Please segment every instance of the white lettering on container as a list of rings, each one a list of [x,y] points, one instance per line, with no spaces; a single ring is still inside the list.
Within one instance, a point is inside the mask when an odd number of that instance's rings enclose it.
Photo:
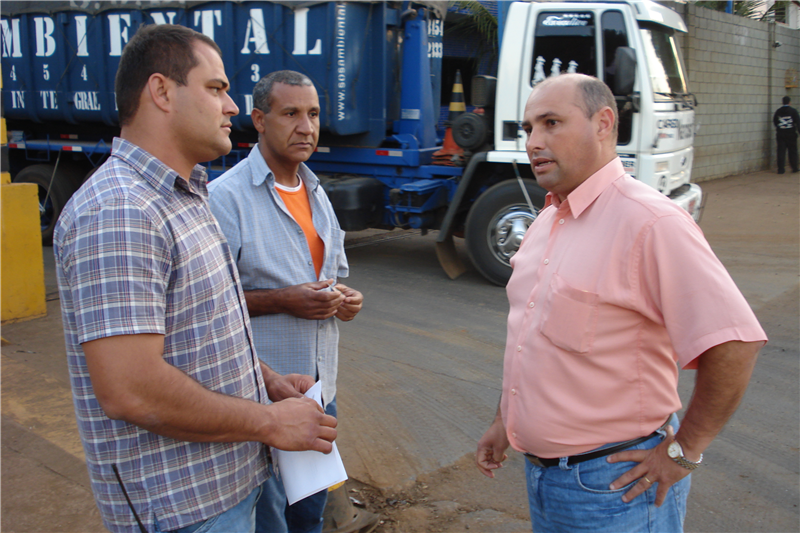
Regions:
[[[22,57],[20,30],[20,19],[10,19],[11,24],[9,26],[9,20],[4,19],[0,21],[0,26],[2,34],[2,57]]]
[[[205,10],[203,11],[196,11],[194,14],[194,25],[196,26],[200,25],[201,29],[201,33],[214,40],[215,26],[221,26],[222,24],[221,10]]]
[[[75,98],[74,103],[76,109],[80,110],[101,111],[101,106],[98,97],[98,93],[93,91],[83,91],[74,93]]]
[[[75,22],[77,43],[78,47],[77,56],[82,57],[89,57],[87,38],[87,32],[86,21],[88,17],[84,15],[74,17]]]
[[[115,57],[121,56],[122,48],[129,41],[128,30],[131,24],[130,14],[111,14],[108,16],[109,26],[110,56]]]
[[[12,109],[25,109],[24,96],[24,91],[11,90]]]
[[[263,13],[263,9],[250,9],[250,17],[247,22],[246,31],[243,48],[240,52],[242,54],[251,54],[250,43],[253,43],[255,47],[253,53],[258,54],[269,54],[266,32],[264,24]]]
[[[174,24],[174,19],[178,12],[168,12],[164,13],[158,12],[151,12],[150,15],[153,19],[154,23],[157,25],[170,24]]]
[[[314,48],[310,51],[307,50],[308,38],[307,34],[308,20],[308,14],[309,8],[300,8],[295,10],[294,15],[294,46],[293,55],[321,55],[321,39],[316,40]]]
[[[36,51],[35,55],[38,57],[49,57],[55,52],[56,46],[55,40],[52,35],[55,27],[54,22],[50,17],[34,17],[36,40]]]
[[[336,79],[337,83],[337,120],[341,121],[345,119],[346,62],[345,43],[346,4],[337,4],[336,9],[335,39],[334,45],[337,52],[336,69],[337,75]]]
[[[58,109],[57,96],[56,91],[40,91],[40,95],[42,98],[42,109]]]

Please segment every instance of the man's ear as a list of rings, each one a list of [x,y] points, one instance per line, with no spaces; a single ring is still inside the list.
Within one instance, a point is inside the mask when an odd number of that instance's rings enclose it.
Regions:
[[[165,112],[169,112],[171,107],[174,96],[173,88],[176,84],[164,75],[159,73],[153,73],[148,80],[145,90],[156,107]]]
[[[596,119],[597,117],[597,132],[600,139],[604,139],[612,134],[615,122],[615,115],[613,111],[610,107],[606,106],[597,112]]]
[[[255,128],[260,134],[265,132],[265,123],[264,125],[265,117],[265,113],[259,109],[253,108],[251,112],[251,119]]]

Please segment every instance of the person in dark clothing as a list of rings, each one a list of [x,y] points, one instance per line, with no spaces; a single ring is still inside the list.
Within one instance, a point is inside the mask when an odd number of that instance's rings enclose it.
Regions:
[[[800,131],[800,117],[797,110],[789,106],[791,99],[787,95],[782,98],[783,105],[774,113],[773,122],[776,128],[777,148],[777,156],[778,174],[783,174],[785,171],[785,155],[787,151],[790,165],[793,173],[800,171],[798,164],[797,138]]]

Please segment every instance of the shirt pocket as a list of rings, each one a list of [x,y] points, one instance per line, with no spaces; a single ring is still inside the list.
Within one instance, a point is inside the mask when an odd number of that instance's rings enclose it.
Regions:
[[[334,279],[338,280],[340,276],[343,265],[346,265],[344,246],[346,232],[336,227],[329,228],[329,243],[326,247],[324,264],[320,274],[320,280]]]
[[[597,323],[599,295],[591,292],[574,288],[561,278],[558,274],[554,274],[551,281],[546,299],[546,306],[543,313],[544,319],[541,328],[541,332],[552,344],[566,351],[583,354],[588,353],[591,349],[593,342]]]

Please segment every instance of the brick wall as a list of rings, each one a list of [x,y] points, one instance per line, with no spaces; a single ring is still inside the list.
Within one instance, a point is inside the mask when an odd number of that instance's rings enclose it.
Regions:
[[[800,71],[800,31],[783,25],[757,21],[688,4],[671,3],[670,7],[681,13],[687,25],[688,33],[682,36],[681,42],[691,90],[699,101],[696,118],[700,126],[695,145],[693,181],[702,181],[775,167],[775,136],[771,120],[784,95],[792,97],[792,105],[800,106],[800,88],[785,88],[786,70]],[[772,47],[775,40],[782,43],[779,48]]]

